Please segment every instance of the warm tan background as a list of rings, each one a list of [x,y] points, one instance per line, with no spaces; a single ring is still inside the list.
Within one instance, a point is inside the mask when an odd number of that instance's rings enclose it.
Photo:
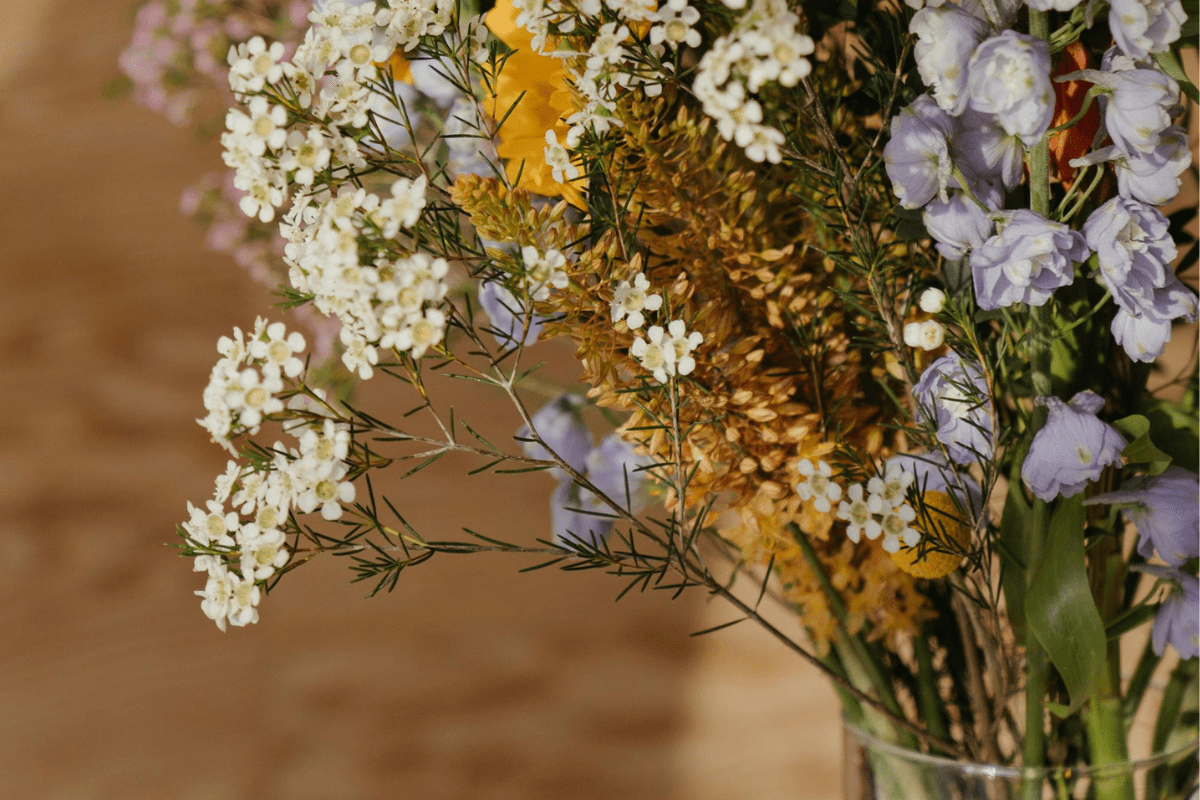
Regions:
[[[696,640],[686,634],[730,618],[724,608],[693,597],[637,596],[612,604],[618,584],[602,575],[515,574],[525,562],[484,557],[423,567],[405,576],[395,594],[368,601],[340,562],[297,571],[263,605],[260,625],[222,635],[204,618],[192,593],[204,580],[164,547],[186,504],[206,498],[225,458],[194,423],[219,336],[267,311],[270,299],[229,261],[204,251],[199,231],[176,212],[180,190],[219,163],[218,151],[129,102],[100,99],[128,33],[128,0],[0,0],[0,408],[0,800],[227,800],[683,798],[826,800],[836,797],[840,743],[833,694],[813,671],[748,625]],[[550,482],[540,475],[466,490],[456,467],[404,485],[395,498],[432,530],[473,520],[506,537],[541,535],[547,524]],[[499,412],[476,405],[473,417]]]

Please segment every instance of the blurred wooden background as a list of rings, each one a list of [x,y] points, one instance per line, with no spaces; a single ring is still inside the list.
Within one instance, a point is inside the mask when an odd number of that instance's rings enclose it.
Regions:
[[[754,628],[744,625],[698,640],[686,634],[730,619],[729,611],[696,595],[672,603],[661,594],[628,597],[614,606],[617,583],[603,575],[515,574],[526,562],[484,557],[428,565],[405,575],[394,594],[366,601],[342,563],[313,564],[294,574],[263,602],[261,624],[222,635],[198,610],[203,578],[165,547],[186,505],[207,498],[226,457],[194,423],[219,336],[267,311],[272,299],[228,260],[203,249],[200,231],[176,211],[182,188],[220,165],[218,150],[131,103],[100,98],[130,32],[128,0],[2,0],[4,48],[0,48],[0,276],[0,741],[0,798],[7,800],[367,800],[371,798],[598,798],[830,800],[838,795],[840,732],[834,695],[818,675]],[[415,516],[452,534],[465,516],[488,520],[498,536],[531,537],[547,530],[550,481],[540,476],[466,487],[459,464],[413,478],[395,496]],[[499,415],[501,407],[457,400],[468,419]]]

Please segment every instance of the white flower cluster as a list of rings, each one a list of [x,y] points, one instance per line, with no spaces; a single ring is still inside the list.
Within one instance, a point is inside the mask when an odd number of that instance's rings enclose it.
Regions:
[[[534,246],[524,246],[521,251],[525,269],[526,291],[530,300],[541,302],[548,299],[552,289],[566,289],[569,284],[569,279],[563,267],[567,264],[566,257],[558,250],[551,248],[542,253]]]
[[[290,429],[299,446],[291,449],[276,441],[274,460],[267,469],[259,472],[230,460],[226,472],[217,478],[214,496],[202,509],[188,504],[189,519],[181,525],[192,547],[205,552],[194,560],[194,570],[209,575],[204,591],[197,591],[203,612],[224,632],[227,624],[242,626],[257,622],[260,593],[257,583],[271,578],[291,558],[282,529],[292,511],[310,513],[319,509],[324,520],[340,519],[344,505],[354,501],[356,494],[353,484],[346,480],[350,435],[347,426],[326,418],[319,426],[304,425]]]
[[[741,17],[733,31],[717,40],[701,60],[692,88],[706,113],[717,122],[718,130],[724,139],[736,142],[752,161],[779,163],[784,136],[779,129],[763,123],[763,109],[754,95],[767,82],[776,82],[785,87],[794,87],[811,72],[811,63],[804,57],[814,52],[814,44],[811,38],[797,30],[800,19],[788,6],[786,0],[753,0],[751,6]],[[725,0],[731,8],[743,7],[745,0]]]
[[[650,283],[643,273],[639,272],[632,282],[625,280],[621,281],[616,288],[613,299],[610,304],[611,315],[614,323],[624,319],[630,330],[638,330],[645,322],[644,311],[656,311],[662,306],[663,298],[659,293],[649,294]]]
[[[688,334],[684,320],[672,320],[665,330],[660,326],[651,326],[647,332],[647,338],[637,337],[631,348],[631,353],[660,383],[666,383],[671,376],[691,374],[695,367],[695,362],[690,353],[703,342],[703,334],[694,331]]]
[[[208,415],[196,421],[209,432],[213,440],[232,452],[231,437],[244,432],[256,433],[265,415],[281,412],[285,406],[278,395],[284,388],[284,377],[295,378],[303,369],[304,365],[298,354],[305,349],[304,337],[298,332],[287,333],[283,322],[269,323],[259,317],[248,341],[238,327],[232,337],[220,337],[217,349],[222,358],[215,364],[202,399]]]
[[[808,459],[802,459],[796,467],[802,479],[794,488],[802,501],[812,501],[814,508],[821,513],[829,513],[838,501],[837,518],[847,522],[846,536],[854,543],[859,543],[863,535],[873,541],[883,535],[882,548],[889,553],[895,553],[902,547],[914,547],[921,540],[921,533],[910,525],[918,514],[906,501],[907,492],[915,479],[914,473],[906,470],[898,463],[888,463],[883,474],[872,477],[865,486],[856,483],[845,493],[832,476],[832,468],[820,459],[815,464]]]
[[[312,25],[290,61],[282,61],[284,49],[280,42],[268,46],[260,36],[229,50],[229,85],[246,108],[229,110],[222,140],[225,163],[236,171],[235,187],[247,194],[239,203],[244,213],[269,223],[287,199],[292,184],[309,187],[322,170],[354,170],[365,166],[357,139],[374,114],[382,129],[397,128],[404,116],[388,96],[371,88],[380,67],[397,49],[412,50],[423,36],[443,34],[452,17],[453,0],[393,0],[390,6],[377,7],[373,1],[351,6],[342,0],[331,0],[309,14]],[[315,126],[289,127],[289,108],[319,121]]]
[[[313,195],[298,194],[280,229],[286,241],[284,259],[289,266],[289,279],[296,290],[312,296],[314,306],[324,314],[336,317],[342,324],[340,339],[344,346],[343,363],[363,379],[372,377],[379,347],[409,353],[416,359],[443,340],[447,317],[440,307],[446,298],[448,262],[419,252],[393,259],[381,249],[371,252],[360,243],[369,233],[389,240],[418,221],[424,208],[426,183],[423,176],[415,180],[399,179],[392,185],[391,196],[383,200],[361,188],[344,185],[335,196],[326,191]]]

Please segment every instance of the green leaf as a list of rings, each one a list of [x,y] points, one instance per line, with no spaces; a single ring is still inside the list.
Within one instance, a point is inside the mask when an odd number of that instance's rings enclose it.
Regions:
[[[1200,419],[1195,410],[1185,404],[1163,399],[1154,399],[1143,405],[1142,410],[1150,422],[1151,427],[1155,432],[1162,449],[1169,456],[1175,464],[1193,472],[1200,471]]]
[[[1024,496],[1019,478],[1010,481],[1000,527],[1000,545],[998,549],[1002,565],[1002,584],[1011,624],[1016,641],[1023,645],[1026,639],[1025,596],[1027,581],[1025,566],[1018,555],[1027,552],[1028,529],[1031,517],[1031,508]]]
[[[1133,607],[1111,622],[1106,629],[1106,636],[1109,641],[1115,639],[1153,619],[1157,614],[1161,604],[1141,604]]]
[[[1159,475],[1172,463],[1172,457],[1155,446],[1149,435],[1151,424],[1147,417],[1140,415],[1130,415],[1113,423],[1114,428],[1132,440],[1121,453],[1130,464],[1145,464],[1150,475]]]
[[[1035,635],[1065,683],[1070,699],[1070,712],[1077,710],[1103,682],[1106,670],[1106,636],[1103,624],[1090,592],[1084,557],[1084,534],[1086,519],[1081,494],[1073,498],[1061,500],[1050,521],[1040,562],[1036,566],[1025,599],[1025,609],[1028,628]]]
[[[1175,79],[1190,99],[1194,102],[1200,102],[1200,93],[1188,77],[1182,67],[1178,57],[1174,50],[1153,54],[1154,60],[1162,70]]]
[[[1051,702],[1046,702],[1045,706],[1050,713],[1059,718],[1064,719],[1070,715],[1072,711],[1069,707],[1059,703]]]

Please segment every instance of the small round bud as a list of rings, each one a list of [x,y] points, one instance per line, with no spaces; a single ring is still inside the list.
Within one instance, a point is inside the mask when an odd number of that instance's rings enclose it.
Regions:
[[[944,340],[944,327],[933,319],[920,324],[920,328],[918,333],[919,341],[919,346],[926,351],[930,351],[936,349],[942,345]]]
[[[940,312],[944,307],[946,296],[942,290],[935,288],[927,288],[921,295],[919,301],[920,308],[927,313],[935,314]]]
[[[922,323],[916,322],[905,324],[903,334],[905,344],[910,347],[919,347],[921,343],[921,329]]]

